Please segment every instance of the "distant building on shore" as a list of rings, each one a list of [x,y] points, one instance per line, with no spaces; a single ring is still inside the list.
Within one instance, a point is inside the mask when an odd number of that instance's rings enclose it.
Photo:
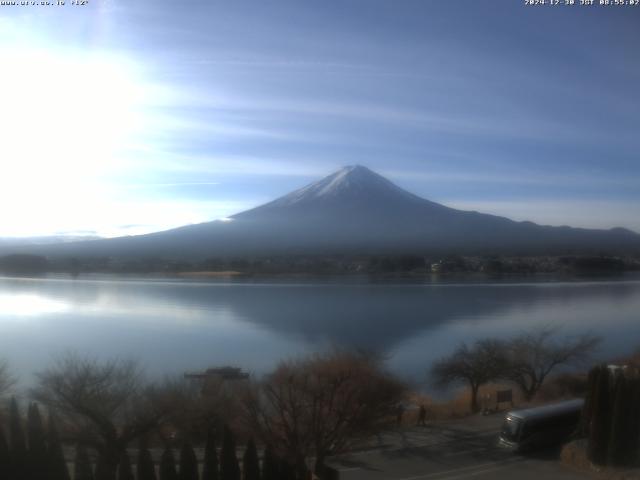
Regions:
[[[184,378],[192,380],[198,380],[202,381],[213,380],[223,381],[228,380],[244,380],[249,378],[249,373],[243,372],[241,368],[229,366],[222,366],[224,367],[210,368],[202,372],[188,372],[184,374]]]
[[[241,386],[243,381],[249,380],[249,373],[242,371],[241,367],[223,366],[222,367],[210,368],[202,372],[186,372],[183,377],[197,385],[202,395],[209,396],[213,395],[217,396],[221,395],[225,396],[232,395],[236,388]]]

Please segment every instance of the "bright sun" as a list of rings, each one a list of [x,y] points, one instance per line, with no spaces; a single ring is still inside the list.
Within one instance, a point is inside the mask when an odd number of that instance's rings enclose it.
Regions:
[[[11,226],[11,231],[1,230],[0,235],[34,235],[51,230],[52,215],[60,219],[62,213],[72,217],[82,217],[91,213],[78,200],[86,195],[96,197],[95,185],[99,185],[101,179],[120,168],[118,151],[143,127],[141,108],[146,93],[131,65],[114,57],[80,56],[34,51],[0,51],[3,73],[0,83],[0,130],[2,134],[0,145],[0,202],[15,207],[4,212],[4,225]]]

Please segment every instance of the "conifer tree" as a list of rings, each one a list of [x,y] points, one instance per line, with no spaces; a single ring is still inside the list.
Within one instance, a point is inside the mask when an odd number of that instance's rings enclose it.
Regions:
[[[207,434],[204,457],[202,480],[219,480],[219,470],[218,459],[215,442],[215,438],[212,430],[209,430]]]
[[[148,449],[145,442],[141,441],[138,453],[137,466],[137,480],[156,480],[156,475],[154,466],[151,454]]]
[[[629,386],[630,390],[629,394],[631,398],[630,402],[629,419],[629,430],[630,434],[629,445],[629,452],[632,457],[629,463],[633,466],[633,462],[640,463],[640,408],[637,407],[640,405],[640,369],[635,372]]]
[[[95,480],[115,480],[115,473],[108,462],[105,460],[104,456],[101,452],[97,459],[95,470]]]
[[[19,409],[16,399],[13,396],[10,403],[10,417],[9,421],[11,449],[12,453],[20,453],[24,454],[27,450],[25,438],[22,425],[22,421],[20,416]]]
[[[6,440],[2,426],[0,424],[0,479],[9,479],[10,477],[11,460],[9,446]]]
[[[28,461],[28,453],[19,408],[15,396],[10,401],[9,426],[11,461],[11,474],[14,480],[29,480]]]
[[[236,452],[236,447],[235,440],[231,431],[228,426],[225,425],[223,432],[223,441],[221,453],[220,472],[220,476],[221,480],[240,480],[240,470]]]
[[[596,389],[596,384],[598,379],[599,367],[594,367],[589,372],[587,382],[587,391],[584,405],[581,414],[580,423],[578,429],[578,433],[580,437],[588,437],[589,433],[590,424],[593,414],[593,406],[594,402],[593,399]]]
[[[267,446],[264,452],[262,464],[262,480],[279,480],[279,467],[278,462],[271,447],[272,446]]]
[[[610,415],[610,411],[612,407],[611,401],[610,380],[610,372],[608,366],[600,366],[597,374],[598,378],[595,384],[595,391],[593,395],[593,402],[588,445],[588,455],[590,460],[594,463],[601,465],[606,463],[607,457],[609,438],[611,428]]]
[[[125,450],[122,455],[118,467],[118,472],[117,476],[118,480],[135,480],[129,456]]]
[[[46,434],[44,428],[38,406],[34,402],[28,407],[27,426],[28,450],[28,468],[31,478],[46,479],[48,475]]]
[[[612,411],[611,430],[608,449],[608,463],[617,466],[631,466],[640,459],[639,445],[640,441],[640,428],[638,408],[640,397],[640,387],[637,372],[629,369],[619,373],[619,377],[616,382]]]
[[[176,470],[175,461],[172,451],[168,446],[163,453],[161,457],[160,463],[159,478],[161,480],[178,480],[178,475]]]
[[[623,465],[626,454],[625,450],[628,437],[627,429],[628,423],[627,405],[629,400],[628,396],[626,379],[623,373],[619,373],[615,378],[615,384],[613,392],[611,415],[611,427],[608,445],[607,460],[607,464],[612,465]]]
[[[279,459],[280,469],[279,467],[280,473],[279,480],[296,480],[295,470],[291,464],[287,460],[283,459]]]
[[[198,469],[198,462],[194,450],[189,442],[185,441],[180,452],[180,461],[179,480],[199,480]]]
[[[74,464],[74,480],[94,480],[91,462],[89,458],[88,454],[86,450],[82,445],[78,444],[76,447],[76,452]]]
[[[50,413],[49,417],[48,434],[48,448],[47,455],[48,459],[49,477],[52,480],[70,480],[70,478],[63,450],[58,433],[53,415]]]
[[[253,439],[250,439],[247,444],[243,457],[243,480],[260,480],[260,471],[259,460],[255,443],[254,443]]]

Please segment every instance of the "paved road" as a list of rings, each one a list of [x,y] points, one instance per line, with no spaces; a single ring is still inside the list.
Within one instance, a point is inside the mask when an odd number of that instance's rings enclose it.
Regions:
[[[547,452],[533,456],[516,455],[495,446],[500,417],[453,423],[449,423],[426,428],[412,427],[382,436],[373,448],[334,459],[329,464],[340,470],[340,480],[460,480],[464,479],[485,480],[489,479],[546,480],[584,480],[585,476],[561,465],[557,460],[557,452]]]

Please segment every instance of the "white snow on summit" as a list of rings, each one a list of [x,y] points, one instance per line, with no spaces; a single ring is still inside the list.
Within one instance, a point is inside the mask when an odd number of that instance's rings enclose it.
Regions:
[[[331,175],[295,191],[273,202],[272,205],[285,206],[315,200],[340,197],[341,195],[374,194],[384,197],[391,195],[399,195],[409,198],[416,198],[413,194],[407,192],[383,177],[375,173],[366,167],[358,165],[344,167]]]

